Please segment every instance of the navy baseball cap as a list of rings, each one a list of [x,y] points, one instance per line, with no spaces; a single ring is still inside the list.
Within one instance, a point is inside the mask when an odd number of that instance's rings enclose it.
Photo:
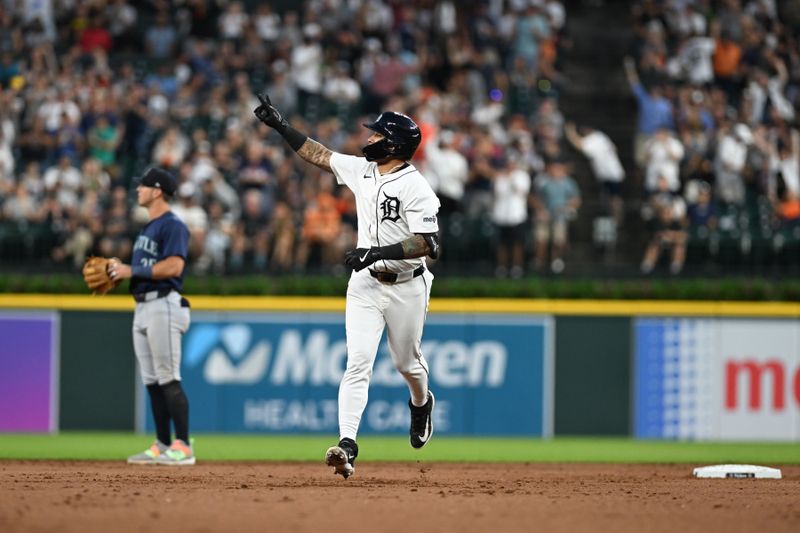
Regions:
[[[161,189],[166,194],[170,196],[174,195],[176,191],[176,182],[174,177],[168,172],[162,169],[155,167],[149,169],[141,179],[139,184],[144,186]]]

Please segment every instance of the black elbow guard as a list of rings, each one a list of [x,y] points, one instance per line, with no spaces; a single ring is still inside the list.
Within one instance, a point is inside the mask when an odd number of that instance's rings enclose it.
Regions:
[[[428,256],[432,259],[437,259],[440,254],[440,246],[439,241],[438,234],[434,233],[428,234],[423,234],[423,236],[428,245],[430,249]]]

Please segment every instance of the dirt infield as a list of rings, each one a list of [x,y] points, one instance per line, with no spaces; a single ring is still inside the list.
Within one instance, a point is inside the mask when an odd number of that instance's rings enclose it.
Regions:
[[[324,465],[305,463],[207,463],[189,467],[132,467],[123,463],[0,461],[0,532],[73,531],[151,532],[256,531],[289,532],[347,531],[413,532],[530,531],[635,531],[670,532],[715,531],[800,532],[800,466],[783,467],[783,480],[699,480],[691,477],[691,465],[649,465],[358,463],[355,475],[347,481],[332,475]]]

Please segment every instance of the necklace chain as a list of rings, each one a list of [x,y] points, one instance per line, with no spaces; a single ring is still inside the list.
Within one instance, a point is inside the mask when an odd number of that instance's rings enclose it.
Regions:
[[[384,175],[389,174],[400,168],[406,164],[407,163],[403,162],[393,167],[388,171],[387,172],[383,172],[382,175]]]

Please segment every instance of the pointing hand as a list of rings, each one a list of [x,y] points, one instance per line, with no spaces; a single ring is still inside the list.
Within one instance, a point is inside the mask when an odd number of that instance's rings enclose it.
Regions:
[[[269,96],[265,93],[261,93],[256,95],[261,103],[254,111],[254,113],[261,122],[271,127],[279,132],[283,132],[288,126],[288,122],[271,103]]]

